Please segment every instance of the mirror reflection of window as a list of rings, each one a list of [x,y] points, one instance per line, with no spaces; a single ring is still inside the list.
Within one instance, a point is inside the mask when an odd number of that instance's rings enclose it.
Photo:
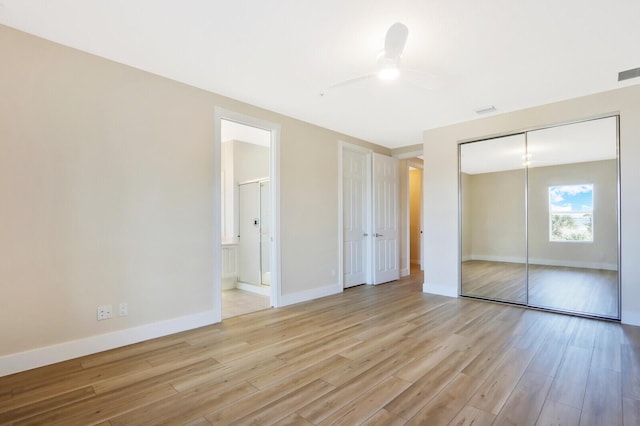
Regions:
[[[550,241],[567,242],[575,241],[578,242],[593,242],[593,184],[549,186],[549,204],[550,218],[549,237]]]

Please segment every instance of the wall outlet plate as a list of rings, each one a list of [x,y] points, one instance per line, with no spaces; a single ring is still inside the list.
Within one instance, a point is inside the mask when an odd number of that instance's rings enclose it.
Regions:
[[[119,316],[127,316],[128,314],[128,304],[125,302],[121,302],[119,305]]]
[[[112,306],[110,305],[105,305],[103,306],[99,306],[97,309],[97,320],[99,321],[108,319],[112,318]]]

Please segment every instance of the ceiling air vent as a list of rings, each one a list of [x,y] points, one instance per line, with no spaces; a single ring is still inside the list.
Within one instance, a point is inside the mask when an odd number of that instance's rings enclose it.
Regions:
[[[474,111],[478,114],[485,114],[493,112],[497,111],[496,110],[495,106],[491,105],[489,105],[477,109]]]
[[[628,80],[629,79],[640,77],[640,68],[633,68],[635,69],[631,69],[624,71],[622,71],[618,73],[618,81]]]

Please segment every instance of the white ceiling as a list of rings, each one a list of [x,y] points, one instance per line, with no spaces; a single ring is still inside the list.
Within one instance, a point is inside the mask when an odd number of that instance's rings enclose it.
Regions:
[[[500,113],[640,83],[640,79],[617,83],[617,72],[640,66],[640,0],[480,0],[384,0],[248,0],[238,1],[206,0],[0,0],[0,23],[110,59],[392,148],[421,143],[423,130],[478,118],[474,110],[490,104]],[[419,89],[403,81],[383,82],[374,79],[327,91],[329,86],[374,70],[377,52],[382,48],[386,29],[397,20],[409,26],[409,37],[401,62],[405,68],[430,73],[434,78],[417,79],[420,86],[438,83],[433,90]]]

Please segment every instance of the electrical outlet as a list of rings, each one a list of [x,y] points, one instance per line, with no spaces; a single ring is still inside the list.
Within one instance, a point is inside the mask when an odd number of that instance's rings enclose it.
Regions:
[[[119,316],[127,316],[128,314],[128,304],[125,302],[121,302],[119,305]]]
[[[103,306],[99,306],[97,309],[97,320],[99,321],[108,319],[112,318],[112,306],[110,305],[105,305]]]

